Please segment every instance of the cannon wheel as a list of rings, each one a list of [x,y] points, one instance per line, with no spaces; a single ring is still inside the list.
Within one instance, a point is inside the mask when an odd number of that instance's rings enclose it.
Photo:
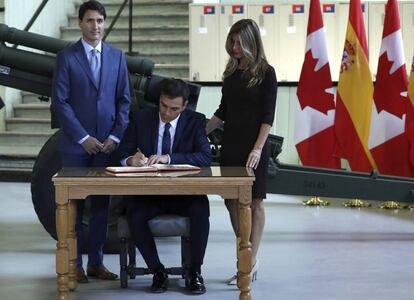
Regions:
[[[55,191],[53,183],[51,180],[52,176],[58,172],[62,166],[61,158],[58,146],[58,131],[54,135],[49,138],[42,148],[35,162],[32,173],[31,188],[32,200],[35,211],[41,223],[47,232],[56,240],[57,238],[55,222]],[[122,210],[121,199],[118,197],[111,197],[110,215],[108,225],[108,234],[104,249],[105,253],[117,253],[119,248],[119,240],[117,237],[117,219],[121,208]],[[85,206],[86,210],[84,214],[83,224],[85,233],[83,245],[87,245],[88,219],[88,202]],[[85,248],[82,252],[86,253]]]

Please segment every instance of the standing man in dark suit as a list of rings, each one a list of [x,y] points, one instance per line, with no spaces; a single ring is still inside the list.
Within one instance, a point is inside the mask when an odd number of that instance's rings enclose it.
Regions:
[[[122,166],[138,166],[151,165],[156,163],[169,164],[190,164],[202,167],[211,165],[211,152],[205,131],[206,120],[204,115],[186,109],[189,95],[189,89],[186,83],[181,80],[165,79],[161,82],[161,94],[159,102],[159,109],[142,110],[135,114],[132,114],[129,125],[119,148]],[[186,286],[191,293],[198,294],[205,293],[205,287],[201,274],[201,270],[209,233],[209,203],[206,195],[196,195],[192,196],[141,196],[135,201],[129,201],[127,217],[133,238],[147,265],[154,273],[151,291],[157,293],[166,291],[168,284],[168,278],[164,266],[160,261],[152,234],[148,225],[148,221],[158,215],[168,213],[180,215],[190,218],[190,239],[191,257],[190,274],[186,281]]]
[[[77,42],[58,53],[54,72],[52,105],[60,124],[60,149],[62,156],[63,167],[107,167],[109,156],[120,141],[127,126],[130,101],[128,72],[124,55],[120,50],[116,49],[101,41],[103,36],[106,14],[104,6],[97,1],[90,1],[82,3],[79,9],[79,25],[83,37]],[[106,280],[115,280],[118,276],[110,272],[103,266],[103,245],[106,238],[109,201],[109,196],[94,196],[90,198],[91,206],[89,216],[88,262],[87,275]],[[83,269],[81,252],[82,228],[82,221],[84,201],[80,201],[77,206],[76,230],[77,234],[78,267],[77,278],[78,282],[86,283],[88,280]]]

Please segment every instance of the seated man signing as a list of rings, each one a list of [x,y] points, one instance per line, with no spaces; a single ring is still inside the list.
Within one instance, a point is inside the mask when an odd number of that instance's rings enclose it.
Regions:
[[[120,146],[121,164],[125,166],[144,166],[158,163],[167,164],[189,164],[202,167],[211,165],[211,153],[205,130],[205,115],[186,109],[189,95],[189,89],[185,81],[173,79],[164,79],[161,83],[161,95],[159,101],[159,109],[143,109],[131,115],[130,122]],[[201,270],[209,233],[209,203],[206,195],[192,195],[190,196],[135,196],[136,200],[128,201],[127,217],[132,236],[147,265],[154,273],[151,291],[155,293],[160,293],[166,291],[168,286],[168,277],[164,267],[159,258],[154,240],[147,222],[156,216],[163,214],[175,214],[190,218],[190,238],[191,258],[190,273],[186,280],[186,287],[191,293],[200,294],[205,293],[205,287],[201,274]]]

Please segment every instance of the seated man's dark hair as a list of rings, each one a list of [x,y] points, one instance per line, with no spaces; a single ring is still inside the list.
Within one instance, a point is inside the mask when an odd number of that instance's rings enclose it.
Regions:
[[[161,88],[161,95],[165,96],[171,99],[177,98],[178,97],[182,97],[184,104],[187,100],[188,102],[190,91],[188,86],[183,80],[179,79],[173,79],[167,78],[162,80],[160,84]]]
[[[95,0],[90,0],[81,4],[79,8],[79,12],[78,16],[79,20],[82,20],[87,10],[92,10],[96,11],[104,17],[105,20],[106,18],[106,11],[104,6],[99,2]]]

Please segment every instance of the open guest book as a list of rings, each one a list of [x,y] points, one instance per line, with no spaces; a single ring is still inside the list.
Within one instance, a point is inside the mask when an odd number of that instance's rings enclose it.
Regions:
[[[189,174],[198,172],[201,170],[199,167],[187,164],[172,164],[168,165],[164,164],[155,164],[150,166],[134,167],[130,166],[120,167],[107,167],[105,170],[110,173],[118,176],[121,175],[140,175],[138,174],[147,175],[156,174],[160,173],[161,175],[166,174],[172,174],[184,172]]]

